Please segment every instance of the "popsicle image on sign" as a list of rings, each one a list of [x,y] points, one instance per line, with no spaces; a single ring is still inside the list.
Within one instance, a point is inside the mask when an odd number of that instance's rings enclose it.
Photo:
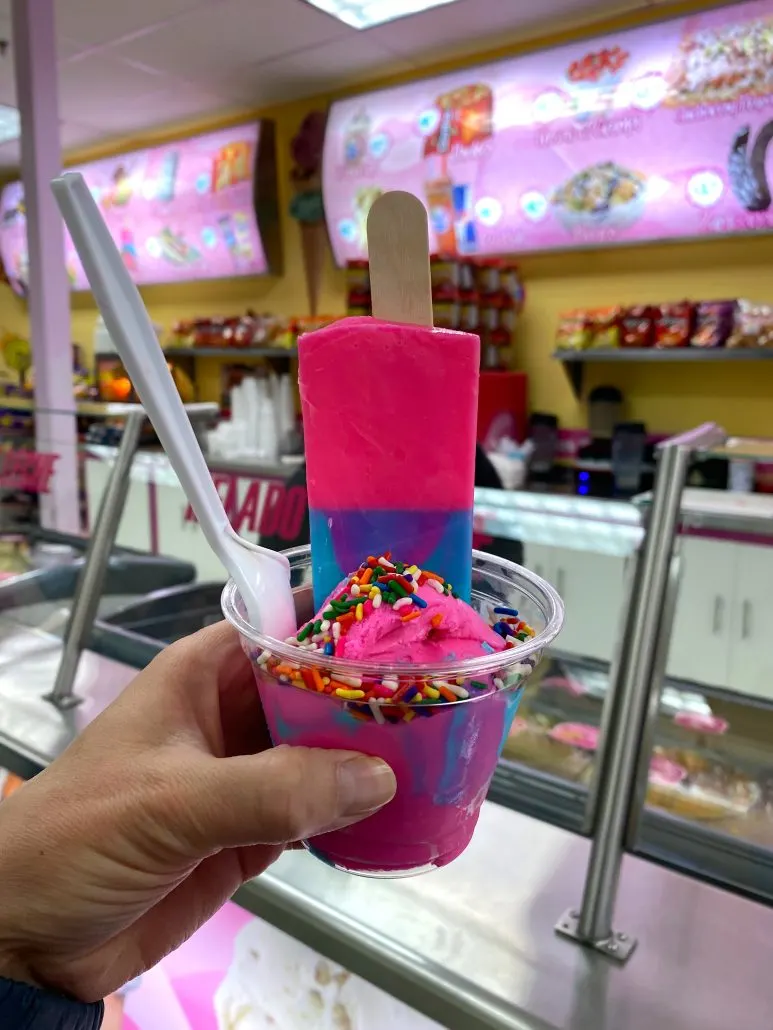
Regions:
[[[387,551],[411,555],[416,562],[441,574],[461,597],[470,601],[473,496],[480,346],[477,335],[433,327],[427,217],[423,204],[411,194],[394,190],[375,200],[367,220],[373,317],[349,317],[302,337],[299,344],[299,379],[305,434],[315,603],[320,604],[342,578],[368,554],[378,557]]]

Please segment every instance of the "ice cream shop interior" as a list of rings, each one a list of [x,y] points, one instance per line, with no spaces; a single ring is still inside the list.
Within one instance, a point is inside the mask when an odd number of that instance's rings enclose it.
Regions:
[[[393,764],[399,794],[377,817],[287,852],[174,953],[106,1000],[106,1030],[727,1030],[771,1030],[773,861],[773,0],[541,0],[0,0],[0,788],[3,800],[50,764],[164,647],[226,617],[243,637],[273,742],[361,749]],[[230,525],[273,570],[271,619],[213,530],[220,504]]]

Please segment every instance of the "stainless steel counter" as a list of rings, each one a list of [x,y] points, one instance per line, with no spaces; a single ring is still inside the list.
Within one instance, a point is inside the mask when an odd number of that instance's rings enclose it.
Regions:
[[[332,870],[305,853],[288,853],[262,878],[247,885],[237,896],[238,902],[453,1030],[542,1030],[547,1027],[565,1030],[698,1030],[770,1030],[773,994],[769,974],[773,911],[637,859],[625,858],[616,923],[639,937],[639,948],[624,968],[555,935],[552,928],[559,914],[579,901],[590,842],[510,810],[486,802],[473,842],[463,856],[446,869],[415,879],[375,881],[360,879]]]
[[[61,638],[43,629],[24,626],[4,615],[0,620],[0,765],[24,777],[34,775],[51,762],[74,740],[78,733],[100,713],[136,675],[136,670],[87,651],[81,657],[75,683],[75,694],[84,699],[82,704],[63,712],[44,699],[54,683],[62,652]],[[52,605],[51,620],[61,627],[62,616]]]

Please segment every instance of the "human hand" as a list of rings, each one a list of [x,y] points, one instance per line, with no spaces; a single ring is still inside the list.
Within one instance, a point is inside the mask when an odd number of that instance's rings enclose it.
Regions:
[[[216,911],[244,881],[264,871],[289,843],[358,821],[388,802],[395,792],[395,776],[384,762],[345,751],[283,747],[271,748],[252,672],[234,630],[223,622],[165,649],[51,767],[32,780],[0,806],[0,976],[37,984],[87,1002],[99,1000],[151,966],[184,941]]]

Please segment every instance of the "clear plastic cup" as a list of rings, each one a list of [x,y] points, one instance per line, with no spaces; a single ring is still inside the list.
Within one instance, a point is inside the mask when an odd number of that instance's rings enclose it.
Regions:
[[[251,626],[233,581],[223,592],[223,615],[238,631],[250,659],[273,743],[350,750],[380,757],[391,766],[397,778],[397,793],[388,805],[360,823],[303,842],[312,853],[335,868],[371,877],[396,877],[416,874],[447,864],[463,852],[469,842],[504,743],[513,723],[525,683],[547,646],[561,630],[564,606],[555,590],[540,577],[502,558],[472,551],[472,607],[491,623],[490,610],[500,606],[517,609],[536,635],[512,648],[470,659],[427,665],[354,662],[307,650],[263,636]],[[377,682],[387,678],[398,683],[445,683],[457,688],[463,699],[381,706],[343,699],[290,683],[290,675],[299,683],[304,672],[309,683],[324,675],[343,682],[354,677]],[[299,627],[314,615],[309,547],[287,550]]]

